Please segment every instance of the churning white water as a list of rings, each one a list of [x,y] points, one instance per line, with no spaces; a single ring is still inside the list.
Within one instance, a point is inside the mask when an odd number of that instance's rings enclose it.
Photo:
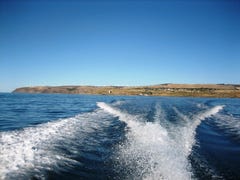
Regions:
[[[129,129],[127,132],[127,141],[120,145],[119,144],[116,160],[122,166],[128,167],[129,171],[127,176],[132,175],[131,178],[136,179],[140,177],[147,179],[180,179],[184,180],[193,178],[191,167],[188,157],[195,142],[195,132],[197,127],[201,122],[203,120],[219,112],[224,106],[217,106],[190,117],[183,114],[177,109],[175,108],[179,118],[185,122],[180,125],[169,125],[170,122],[165,119],[164,109],[159,105],[156,106],[155,111],[154,122],[143,122],[142,120],[138,120],[138,116],[131,115],[107,104],[103,102],[98,102],[97,105],[106,112],[118,117],[122,121],[126,123]]]

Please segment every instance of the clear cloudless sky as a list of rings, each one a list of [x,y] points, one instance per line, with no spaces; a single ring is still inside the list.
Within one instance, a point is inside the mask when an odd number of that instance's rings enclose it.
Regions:
[[[240,83],[240,0],[234,0],[157,0],[79,0],[48,0],[0,0],[0,92],[11,91],[15,88],[23,86],[52,85],[147,85],[166,83]]]

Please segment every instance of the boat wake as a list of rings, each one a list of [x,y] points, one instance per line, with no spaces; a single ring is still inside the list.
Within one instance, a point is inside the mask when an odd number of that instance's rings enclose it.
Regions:
[[[126,123],[129,129],[126,134],[127,140],[118,146],[115,155],[116,171],[124,176],[128,179],[134,179],[138,178],[147,179],[192,179],[193,175],[188,158],[195,143],[195,137],[196,129],[201,122],[203,120],[217,114],[221,110],[223,109],[223,106],[216,106],[207,110],[202,111],[198,114],[190,116],[187,116],[181,113],[177,108],[173,108],[179,120],[179,124],[173,124],[173,122],[167,120],[163,108],[158,103],[155,108],[154,122],[144,122],[141,118],[143,117],[136,116],[123,112],[119,109],[103,102],[98,102],[97,105],[107,113],[119,118],[122,121]]]
[[[240,142],[240,118],[232,117],[234,116],[228,115],[218,114],[216,117],[217,120],[215,122],[218,127],[224,131],[227,135],[231,137],[238,142]]]
[[[184,114],[181,110],[176,107],[172,107],[172,111],[176,116],[177,122],[168,119],[169,112],[160,104],[155,104],[151,121],[147,120],[145,115],[141,114],[133,115],[119,108],[124,102],[116,102],[109,104],[102,102],[97,103],[98,108],[94,111],[80,114],[74,117],[62,119],[25,128],[18,130],[0,132],[0,179],[29,179],[31,178],[42,179],[48,178],[49,172],[59,174],[66,172],[77,173],[76,177],[90,178],[92,174],[99,177],[109,177],[104,172],[111,167],[111,177],[120,177],[123,179],[192,179],[193,175],[189,158],[193,146],[196,142],[195,137],[196,129],[202,121],[212,116],[217,116],[224,106],[217,106],[200,111],[196,114]],[[108,167],[105,166],[109,160],[109,156],[113,157]],[[79,166],[80,171],[71,170]],[[123,134],[126,139],[122,141]],[[113,145],[116,145],[111,153]]]
[[[95,139],[89,139],[89,136],[99,130],[106,128],[110,124],[106,117],[98,112],[81,114],[71,118],[62,119],[46,123],[32,127],[28,127],[20,130],[0,132],[0,179],[15,179],[16,177],[19,179],[28,179],[30,176],[38,179],[45,179],[47,171],[52,171],[56,172],[60,171],[64,171],[75,166],[81,166],[81,162],[76,160],[79,155],[81,155],[81,150],[84,150],[84,147],[88,148]],[[99,121],[99,119],[105,119],[105,121]]]

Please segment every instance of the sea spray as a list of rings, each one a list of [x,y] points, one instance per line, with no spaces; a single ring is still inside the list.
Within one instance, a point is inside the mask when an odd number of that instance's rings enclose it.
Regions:
[[[96,134],[96,130],[101,132],[102,137],[106,136],[101,130],[110,126],[106,116],[105,116],[97,111],[90,113],[86,113],[69,118],[61,119],[31,127],[27,127],[21,130],[17,130],[4,132],[0,132],[0,179],[14,179],[17,177],[23,179],[27,179],[30,177],[34,177],[38,179],[43,179],[47,178],[46,171],[65,171],[75,166],[81,166],[81,163],[75,158],[79,156],[80,151],[85,149],[80,149],[83,145],[87,148],[92,147],[96,139],[90,134]],[[107,119],[104,121],[99,121],[99,119]],[[87,137],[91,135],[91,139]]]
[[[138,177],[145,179],[191,179],[193,176],[188,158],[191,152],[191,148],[195,142],[195,132],[197,127],[201,121],[215,114],[221,110],[224,106],[217,106],[203,112],[201,112],[192,119],[190,119],[175,108],[175,110],[180,118],[185,122],[185,126],[175,126],[166,125],[169,121],[165,119],[164,111],[160,105],[156,106],[155,121],[153,122],[146,122],[138,121],[137,117],[129,114],[111,106],[103,102],[98,102],[97,104],[100,108],[113,115],[119,117],[120,120],[125,122],[130,129],[127,134],[127,141],[119,146],[116,154],[118,167],[120,170],[121,168],[125,169],[125,174],[126,178],[131,178],[135,179]],[[160,125],[162,121],[166,126]],[[170,134],[174,134],[174,136],[170,136]],[[171,129],[166,128],[171,126]]]

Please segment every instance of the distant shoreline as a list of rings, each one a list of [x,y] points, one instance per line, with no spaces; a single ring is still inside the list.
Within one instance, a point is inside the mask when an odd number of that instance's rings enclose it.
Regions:
[[[113,95],[129,95],[152,96],[174,96],[197,97],[214,97],[225,98],[223,97],[230,98],[240,98],[240,84],[182,84],[158,84],[160,85],[140,86],[43,86],[27,87],[23,87],[15,89],[12,93],[47,93],[54,94],[52,93],[65,94],[80,94]]]

